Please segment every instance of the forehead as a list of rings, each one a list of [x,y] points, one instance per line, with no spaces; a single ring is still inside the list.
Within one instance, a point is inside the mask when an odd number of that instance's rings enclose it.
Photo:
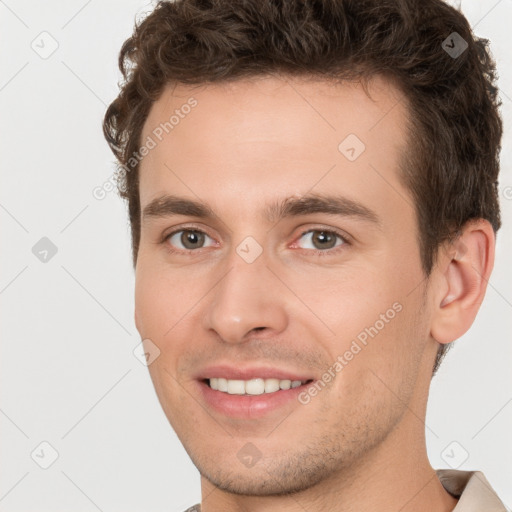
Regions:
[[[206,197],[214,191],[219,201],[249,201],[281,190],[293,194],[302,194],[314,187],[318,192],[326,192],[333,187],[364,192],[370,202],[382,188],[383,182],[388,182],[388,195],[394,195],[401,186],[398,180],[398,162],[406,143],[407,106],[405,97],[390,83],[381,77],[374,77],[367,86],[370,98],[359,83],[327,83],[319,80],[287,77],[259,77],[220,84],[167,86],[152,107],[143,129],[141,143],[152,140],[152,148],[144,157],[140,167],[140,190],[142,206],[161,194],[172,190],[183,195]]]

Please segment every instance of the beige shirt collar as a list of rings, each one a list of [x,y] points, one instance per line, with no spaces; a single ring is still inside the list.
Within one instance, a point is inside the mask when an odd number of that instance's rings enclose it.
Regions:
[[[436,472],[439,479],[445,489],[451,494],[459,500],[452,512],[507,512],[506,508],[495,492],[492,488],[482,472],[478,471],[464,471],[448,469],[438,469]]]

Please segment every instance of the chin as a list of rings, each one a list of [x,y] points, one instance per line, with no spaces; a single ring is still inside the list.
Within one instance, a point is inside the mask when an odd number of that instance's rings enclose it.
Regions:
[[[209,459],[207,463],[191,457],[200,474],[213,485],[222,490],[236,495],[259,496],[277,496],[294,494],[311,488],[331,475],[334,469],[325,465],[324,461],[308,459],[304,459],[297,454],[291,458],[272,463],[259,461],[255,466],[248,468],[244,467],[236,458],[236,463],[223,459]]]

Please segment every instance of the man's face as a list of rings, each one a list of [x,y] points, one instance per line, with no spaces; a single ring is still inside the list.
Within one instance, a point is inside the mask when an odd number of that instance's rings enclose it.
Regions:
[[[156,144],[143,159],[140,171],[141,210],[165,195],[206,204],[215,216],[199,216],[200,211],[182,210],[184,203],[166,206],[167,216],[154,204],[143,217],[136,275],[136,323],[141,336],[155,344],[161,353],[148,368],[164,411],[195,465],[210,482],[233,493],[270,494],[307,488],[350,467],[351,471],[387,443],[400,443],[395,433],[407,427],[420,432],[424,425],[409,412],[423,404],[436,347],[429,335],[430,301],[425,298],[413,200],[398,178],[398,159],[405,146],[406,103],[401,95],[378,77],[370,86],[373,102],[359,84],[329,85],[316,81],[267,78],[221,85],[168,87],[153,106],[143,130],[142,143],[150,136]],[[269,206],[307,196],[339,198],[338,210],[325,211],[322,201],[309,202],[267,215]],[[209,378],[229,379],[216,382],[228,392],[209,388]],[[290,388],[290,380],[313,381]],[[157,128],[174,116],[166,131]]]

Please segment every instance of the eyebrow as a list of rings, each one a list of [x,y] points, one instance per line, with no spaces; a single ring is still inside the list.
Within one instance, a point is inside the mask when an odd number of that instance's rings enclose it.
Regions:
[[[267,203],[262,215],[269,223],[274,223],[281,219],[317,213],[331,214],[346,217],[354,217],[380,226],[380,220],[377,214],[365,205],[351,199],[337,195],[315,194],[309,194],[299,197],[288,197],[282,200]],[[167,194],[157,197],[144,207],[142,215],[142,223],[147,222],[151,219],[172,217],[177,215],[190,216],[207,219],[219,218],[209,205],[192,199]]]

